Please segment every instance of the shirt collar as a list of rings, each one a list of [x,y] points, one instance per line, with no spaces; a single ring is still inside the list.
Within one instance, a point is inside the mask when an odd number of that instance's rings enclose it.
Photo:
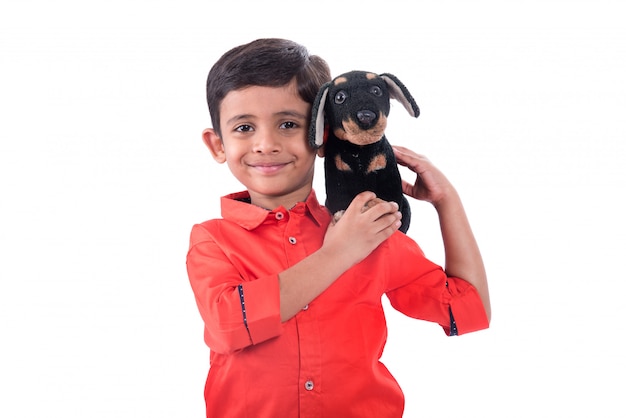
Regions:
[[[274,214],[281,209],[286,211],[286,209],[281,207],[271,211],[265,209],[248,203],[250,198],[249,193],[246,191],[226,195],[221,198],[221,213],[223,218],[236,223],[246,229],[251,230],[259,226],[269,216]],[[288,211],[294,213],[306,213],[319,225],[327,224],[330,215],[326,208],[319,204],[314,190],[311,190],[310,194],[304,202],[300,202]]]

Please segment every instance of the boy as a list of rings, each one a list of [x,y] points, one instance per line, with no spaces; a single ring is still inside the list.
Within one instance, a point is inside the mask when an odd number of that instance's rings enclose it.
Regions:
[[[376,196],[368,191],[357,196],[337,223],[331,225],[331,214],[318,203],[312,184],[316,151],[310,148],[306,139],[311,105],[320,86],[331,78],[327,64],[296,43],[278,39],[261,39],[228,51],[211,69],[207,83],[207,96],[213,127],[203,132],[203,139],[217,163],[225,163],[247,190],[221,198],[222,217],[193,226],[187,264],[190,282],[205,326],[205,341],[211,350],[211,364],[205,390],[207,417],[401,417],[405,398],[393,377],[379,360],[386,340],[386,327],[380,298],[386,293],[394,308],[410,316],[440,324],[448,334],[461,334],[489,327],[490,308],[486,277],[481,257],[456,190],[427,159],[399,146],[395,148],[397,160],[418,174],[415,184],[403,183],[405,194],[431,202],[438,211],[446,254],[446,271],[427,260],[416,243],[398,230],[401,216],[395,203],[384,201],[364,211],[365,204]]]

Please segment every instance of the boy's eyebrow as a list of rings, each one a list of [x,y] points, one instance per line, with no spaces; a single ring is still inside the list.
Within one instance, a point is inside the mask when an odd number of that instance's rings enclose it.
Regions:
[[[276,115],[279,116],[291,116],[297,118],[304,119],[308,119],[309,116],[307,115],[303,115],[302,113],[295,111],[291,110],[287,110],[285,111],[277,112]]]
[[[239,120],[248,119],[254,116],[250,114],[240,114],[242,115],[237,115],[233,117],[226,121],[227,124],[231,124]]]
[[[286,111],[281,111],[274,113],[274,116],[278,116],[282,117],[287,116],[305,120],[310,117],[294,110],[284,110]],[[236,115],[226,121],[227,124],[231,124],[236,122],[240,120],[249,119],[253,119],[257,117],[252,114],[239,114],[241,115]]]

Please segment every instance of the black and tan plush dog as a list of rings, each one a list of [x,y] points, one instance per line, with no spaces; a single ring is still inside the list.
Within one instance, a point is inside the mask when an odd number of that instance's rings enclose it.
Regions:
[[[322,86],[313,105],[309,139],[312,146],[317,147],[324,145],[325,166],[326,206],[338,218],[357,194],[363,191],[372,191],[381,199],[398,203],[402,216],[401,232],[407,232],[410,222],[411,213],[409,204],[402,192],[402,181],[392,148],[385,135],[390,106],[390,99],[395,99],[402,103],[412,117],[419,117],[419,109],[415,101],[405,86],[394,76],[387,73],[378,75],[370,72],[360,71],[352,71],[343,74]]]

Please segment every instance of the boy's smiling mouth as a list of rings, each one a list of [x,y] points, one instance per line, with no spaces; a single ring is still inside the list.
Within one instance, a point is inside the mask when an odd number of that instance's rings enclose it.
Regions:
[[[248,166],[264,174],[272,174],[277,172],[289,164],[284,162],[256,162],[252,163],[249,163]]]

